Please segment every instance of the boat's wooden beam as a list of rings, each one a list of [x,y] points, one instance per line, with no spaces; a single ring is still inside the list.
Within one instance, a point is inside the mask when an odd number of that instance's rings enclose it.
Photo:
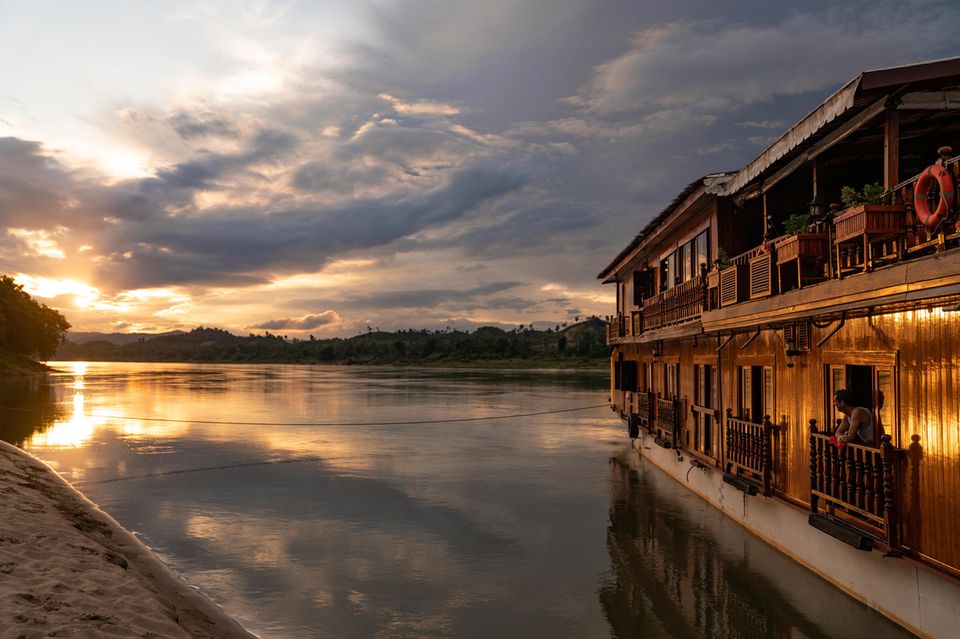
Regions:
[[[900,120],[900,113],[895,109],[887,109],[885,113],[884,130],[884,188],[889,190],[899,183]]]
[[[845,139],[885,110],[889,96],[884,96],[865,109],[859,114],[833,131],[764,181],[760,190],[765,193],[771,188],[805,164],[814,159]]]

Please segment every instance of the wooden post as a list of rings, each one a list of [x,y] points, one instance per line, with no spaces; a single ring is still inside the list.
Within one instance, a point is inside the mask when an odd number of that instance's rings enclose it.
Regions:
[[[881,439],[881,456],[883,461],[884,523],[888,544],[894,548],[899,546],[899,514],[897,508],[897,499],[895,477],[896,451],[891,442],[891,435],[885,434]]]
[[[726,415],[726,419],[723,424],[725,436],[724,467],[724,472],[729,472],[729,460],[733,446],[732,432],[729,427],[729,421],[732,416],[732,409],[728,407],[725,411]]]
[[[884,131],[884,188],[889,190],[899,183],[899,144],[900,140],[899,125],[899,111],[895,108],[887,108],[885,112]],[[895,200],[898,194],[893,194]]]
[[[809,455],[810,459],[809,463],[810,479],[810,511],[817,514],[818,508],[818,497],[813,491],[819,489],[820,483],[822,476],[822,453],[818,454],[817,439],[815,436],[818,432],[816,419],[809,419],[809,426],[810,431],[809,440]],[[819,465],[818,462],[818,457],[821,457]]]
[[[769,227],[769,222],[767,206],[767,194],[765,191],[762,195],[763,222],[763,233],[765,237]]]
[[[818,156],[811,162],[812,174],[812,183],[813,199],[817,199],[823,207],[827,204],[823,199],[825,197],[824,178],[825,174],[823,168],[822,156]]]
[[[772,484],[772,433],[773,427],[769,415],[765,415],[763,421],[762,448],[762,471],[763,493],[766,497],[773,493]]]

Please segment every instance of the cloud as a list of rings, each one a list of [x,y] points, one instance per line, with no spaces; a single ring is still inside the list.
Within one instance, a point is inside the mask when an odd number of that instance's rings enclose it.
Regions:
[[[448,321],[530,321],[533,309],[545,316],[573,306],[578,314],[608,312],[609,304],[592,277],[683,185],[708,172],[735,168],[824,96],[858,71],[950,53],[950,25],[960,23],[960,9],[945,2],[859,2],[838,7],[816,0],[798,8],[748,3],[640,4],[618,0],[599,10],[589,0],[497,0],[470,4],[412,0],[351,12],[356,29],[343,29],[318,5],[294,3],[271,15],[268,29],[259,16],[220,7],[189,19],[205,36],[199,49],[164,93],[137,93],[130,83],[98,104],[72,105],[105,140],[103,151],[129,152],[150,172],[102,175],[28,127],[0,141],[0,222],[14,233],[0,233],[0,267],[10,272],[90,282],[108,299],[139,308],[138,326],[228,318],[234,331],[253,321],[291,330],[321,309],[336,309],[343,319],[323,326],[343,333],[367,320],[378,325],[436,325]],[[125,302],[124,291],[168,286],[190,301]],[[2,110],[8,129],[37,118],[26,103]],[[351,267],[335,274],[331,262],[376,260],[376,267]],[[544,282],[562,283],[564,291],[541,291]]]
[[[951,39],[952,25],[960,21],[960,8],[946,3],[920,2],[910,6],[880,2],[867,7],[829,9],[818,13],[795,13],[774,24],[752,23],[717,20],[668,22],[639,31],[633,37],[628,52],[597,66],[588,84],[568,102],[590,112],[609,114],[646,109],[672,111],[686,108],[704,112],[722,111],[769,99],[779,95],[797,95],[835,87],[839,78],[850,77],[862,70],[928,58],[936,51],[937,43]]]
[[[466,305],[475,307],[489,305],[491,301],[477,302],[480,298],[512,289],[524,285],[520,281],[497,281],[466,289],[416,289],[380,292],[372,295],[356,296],[345,296],[338,304],[353,310],[378,309],[416,309],[441,307],[462,309]],[[300,304],[312,304],[312,301],[301,301]]]
[[[167,121],[170,125],[182,139],[189,141],[199,138],[218,137],[236,139],[240,134],[236,124],[223,116],[211,111],[197,112],[180,111],[168,117]]]
[[[299,317],[277,319],[271,320],[250,326],[250,328],[273,330],[311,330],[338,323],[341,321],[341,317],[333,310],[328,310],[318,314],[310,314]]]

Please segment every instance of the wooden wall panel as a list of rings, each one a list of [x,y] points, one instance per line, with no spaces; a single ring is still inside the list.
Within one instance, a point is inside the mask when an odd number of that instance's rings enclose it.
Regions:
[[[738,412],[736,366],[773,362],[775,407],[771,417],[778,427],[773,453],[779,468],[774,480],[778,492],[796,502],[809,502],[808,419],[816,418],[822,430],[830,427],[831,416],[824,415],[826,400],[823,367],[825,362],[856,364],[899,362],[896,371],[897,388],[894,399],[899,420],[884,425],[899,446],[906,450],[900,486],[902,492],[903,542],[911,551],[960,570],[960,361],[960,313],[934,309],[850,320],[820,348],[815,344],[837,326],[812,330],[811,351],[794,358],[794,367],[788,369],[783,342],[777,331],[765,330],[744,349],[749,334],[736,335],[720,352],[720,387],[721,411],[729,407]],[[716,359],[718,341],[715,335],[664,343],[662,362],[679,360],[684,429],[692,426],[688,410],[694,394],[693,360]],[[630,348],[628,357],[647,362],[652,361],[650,344]],[[662,390],[660,379],[653,389]]]

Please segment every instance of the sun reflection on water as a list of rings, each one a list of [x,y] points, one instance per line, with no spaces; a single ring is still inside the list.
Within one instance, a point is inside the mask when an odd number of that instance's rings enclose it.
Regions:
[[[35,435],[31,438],[30,444],[37,447],[50,448],[78,447],[90,440],[93,436],[95,429],[103,424],[105,419],[86,413],[85,398],[81,389],[74,393],[72,400],[72,413],[68,419],[54,421],[53,426],[46,431]]]

